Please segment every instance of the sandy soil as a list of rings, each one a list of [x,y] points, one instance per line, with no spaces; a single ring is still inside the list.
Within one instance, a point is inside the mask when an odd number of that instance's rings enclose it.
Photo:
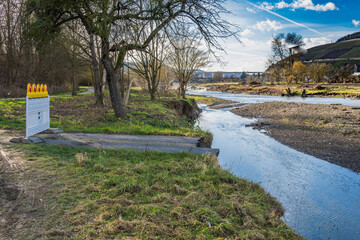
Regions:
[[[260,120],[252,127],[259,128],[264,128],[268,130],[268,134],[277,140],[295,149],[333,163],[350,169],[356,172],[360,172],[360,107],[354,107],[339,105],[330,105],[274,102],[268,103],[254,104],[232,110],[235,113],[244,117],[255,117]]]

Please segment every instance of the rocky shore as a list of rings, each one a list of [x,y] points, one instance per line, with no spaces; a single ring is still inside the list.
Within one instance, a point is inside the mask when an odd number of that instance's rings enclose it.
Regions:
[[[284,144],[289,146],[297,150],[352,170],[356,172],[360,172],[360,107],[354,107],[339,105],[306,104],[301,103],[268,102],[268,103],[253,104],[231,110],[236,114],[245,117],[254,117],[259,119],[257,123],[251,126],[257,128],[263,128],[267,130],[267,134]]]

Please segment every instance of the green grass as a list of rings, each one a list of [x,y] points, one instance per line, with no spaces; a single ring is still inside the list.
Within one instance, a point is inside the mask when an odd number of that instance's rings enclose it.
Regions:
[[[360,57],[360,48],[355,48],[351,50],[344,54],[339,57],[341,58],[349,58],[356,57]]]
[[[82,93],[87,91],[87,88],[83,87],[80,87],[79,90],[76,91],[77,94]],[[52,96],[65,95],[72,95],[72,92],[64,92],[66,93],[62,93],[52,94]]]
[[[357,41],[349,41],[333,43],[331,44],[327,44],[319,46],[309,49],[309,52],[302,57],[306,60],[310,60],[319,58],[323,56],[329,52],[333,50],[336,50],[344,48],[353,48],[340,56],[333,56],[337,58],[344,57],[359,57],[358,52],[359,54],[359,47],[356,45],[359,45],[360,41],[356,40]]]
[[[0,128],[4,129],[19,130],[24,130],[25,128],[26,121],[25,116],[25,108],[26,104],[24,99],[20,100],[18,100],[0,101]]]
[[[219,99],[217,98],[212,97],[198,96],[191,96],[191,98],[192,98],[197,102],[204,103],[202,104],[210,105],[214,103],[219,101]]]
[[[153,152],[144,152],[128,150],[100,150],[39,145],[24,145],[19,147],[25,152],[29,167],[26,173],[29,178],[39,179],[39,184],[43,184],[43,194],[39,196],[46,205],[46,210],[43,214],[42,223],[31,224],[46,224],[46,231],[38,234],[44,238],[59,239],[67,238],[74,239],[220,239],[228,238],[235,239],[301,239],[279,219],[284,212],[278,202],[257,185],[238,178],[218,166],[216,158],[209,155],[204,156],[181,153],[172,154]]]
[[[165,100],[175,100],[174,97],[163,98],[162,100],[151,101],[145,92],[138,90],[133,90],[127,109],[127,118],[123,119],[116,119],[107,95],[104,107],[94,106],[94,99],[93,94],[84,96],[82,95],[74,97],[70,96],[51,98],[51,108],[50,112],[51,116],[51,127],[56,128],[60,128],[67,132],[106,133],[129,134],[160,135],[175,135],[195,137],[202,137],[209,139],[209,133],[193,127],[193,123],[184,118],[179,118],[167,104]],[[25,130],[25,100],[10,100],[0,102],[0,128],[12,130]]]
[[[320,90],[309,90],[308,89],[307,94],[312,95],[321,95],[338,97],[351,96],[360,96],[360,86],[344,86],[339,84],[338,86],[332,88]]]

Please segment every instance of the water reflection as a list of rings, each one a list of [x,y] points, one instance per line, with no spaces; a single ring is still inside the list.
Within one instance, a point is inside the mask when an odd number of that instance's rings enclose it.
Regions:
[[[255,120],[240,117],[226,110],[213,110],[205,108],[199,122],[201,128],[210,130],[214,134],[213,148],[220,148],[219,163],[223,168],[229,169],[235,175],[249,180],[258,183],[281,202],[286,211],[283,218],[291,228],[303,236],[310,239],[359,239],[360,233],[360,175],[349,170],[294,150],[259,132],[244,126]],[[234,96],[230,97],[226,94],[220,98],[233,100]],[[249,101],[258,101],[258,97]]]

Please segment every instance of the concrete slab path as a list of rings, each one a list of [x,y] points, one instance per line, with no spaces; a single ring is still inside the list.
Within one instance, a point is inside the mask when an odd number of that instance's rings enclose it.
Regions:
[[[75,133],[60,133],[58,134],[38,134],[37,136],[43,139],[46,144],[73,146],[79,147],[102,148],[127,149],[131,149],[143,151],[154,151],[167,152],[171,153],[184,151],[199,154],[208,154],[206,153],[217,155],[219,154],[219,149],[203,148],[199,147],[200,143],[200,138],[195,138],[176,136],[141,135],[132,135],[110,134]]]
[[[176,136],[143,135],[133,135],[111,134],[78,133],[55,133],[50,134],[37,134],[36,137],[40,137],[44,142],[39,144],[62,145],[73,147],[100,148],[108,149],[110,148],[117,149],[132,149],[142,151],[156,151],[172,153],[177,152],[181,152],[183,151],[198,154],[212,154],[217,156],[219,153],[219,149],[205,148],[199,147],[201,139],[199,138],[195,138]],[[0,143],[9,143],[11,136],[4,137],[0,138]]]

